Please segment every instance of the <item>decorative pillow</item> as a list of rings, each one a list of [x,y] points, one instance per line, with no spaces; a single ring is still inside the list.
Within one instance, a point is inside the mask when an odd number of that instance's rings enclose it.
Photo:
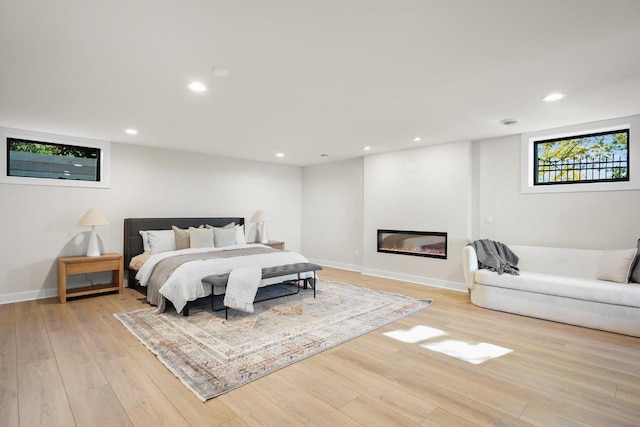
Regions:
[[[172,225],[172,229],[174,233],[176,249],[177,250],[185,249],[190,248],[190,242],[189,231]]]
[[[632,249],[618,250],[605,250],[598,267],[598,272],[597,279],[611,281],[621,283],[628,283],[629,275],[632,263],[634,261],[637,251],[636,247]]]
[[[140,230],[139,233],[141,235],[143,242],[143,248],[144,252],[150,252],[150,247],[148,237],[148,232],[146,231]]]
[[[174,232],[171,230],[152,230],[146,232],[148,237],[149,245],[149,251],[147,252],[154,254],[164,252],[177,250],[176,249]]]
[[[237,233],[235,227],[231,228],[220,228],[214,227],[213,231],[215,238],[215,247],[223,247],[237,244],[236,243],[236,235]]]
[[[140,270],[140,269],[149,258],[152,254],[146,252],[141,254],[140,254],[132,258],[129,265],[129,268],[133,270]]]
[[[633,265],[632,263],[631,273],[629,278],[629,282],[637,283],[640,284],[640,239],[638,240],[637,249],[637,253]]]
[[[195,248],[214,247],[214,239],[213,230],[205,228],[197,228],[191,227],[188,229],[190,241],[190,248]]]
[[[244,226],[242,225],[239,225],[235,226],[236,233],[235,242],[238,245],[246,245],[247,243],[244,231]]]
[[[235,226],[235,222],[231,222],[231,223],[224,225],[226,226],[220,227],[215,227],[211,225],[207,224],[206,223],[205,227],[210,229],[219,228],[227,229],[234,228]]]

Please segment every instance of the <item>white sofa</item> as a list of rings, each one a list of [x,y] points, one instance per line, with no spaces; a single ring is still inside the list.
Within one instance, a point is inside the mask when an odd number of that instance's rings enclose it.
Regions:
[[[559,322],[640,337],[640,284],[631,284],[597,280],[598,266],[604,251],[526,246],[508,246],[519,258],[520,275],[498,274],[489,270],[479,269],[475,249],[466,245],[463,250],[463,268],[466,282],[473,304],[481,307]]]

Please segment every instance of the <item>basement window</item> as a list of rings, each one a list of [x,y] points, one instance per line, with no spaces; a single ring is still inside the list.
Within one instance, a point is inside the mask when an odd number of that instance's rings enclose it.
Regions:
[[[100,182],[100,148],[88,147],[43,142],[31,140],[14,138],[7,138],[7,176],[87,181]]]
[[[0,128],[2,140],[5,146],[1,153],[4,158],[2,162],[4,169],[0,176],[0,182],[19,184],[109,188],[110,184],[109,173],[110,143],[78,138],[57,136],[24,131],[14,131]]]
[[[526,133],[521,135],[521,156],[520,181],[521,192],[525,194],[545,193],[619,191],[640,189],[640,160],[640,146],[637,129],[640,129],[640,115],[638,115]]]
[[[629,128],[610,131],[576,135],[567,137],[539,140],[534,142],[534,185],[551,185],[625,181],[629,181]]]

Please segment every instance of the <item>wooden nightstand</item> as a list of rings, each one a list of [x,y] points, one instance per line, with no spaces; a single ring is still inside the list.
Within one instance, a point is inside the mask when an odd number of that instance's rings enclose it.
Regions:
[[[57,261],[57,276],[58,298],[60,303],[65,303],[68,296],[69,297],[81,296],[116,291],[123,293],[123,256],[116,253],[111,253],[93,257],[82,256],[68,257],[60,257]],[[105,271],[112,271],[112,281],[111,283],[72,289],[67,290],[67,276],[71,275]]]
[[[284,250],[285,246],[285,243],[281,241],[269,241],[266,243],[262,243],[265,245],[270,247],[274,249],[283,250]]]

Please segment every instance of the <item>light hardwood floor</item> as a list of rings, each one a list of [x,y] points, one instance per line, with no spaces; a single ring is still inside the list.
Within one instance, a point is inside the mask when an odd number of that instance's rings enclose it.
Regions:
[[[124,293],[74,300],[59,305],[54,299],[0,305],[0,425],[7,426],[277,426],[315,425],[320,426],[472,426],[476,425],[553,426],[640,426],[640,339],[477,308],[469,303],[468,294],[366,276],[341,270],[325,269],[321,277],[422,298],[434,298],[433,306],[366,335],[312,357],[202,404],[111,315],[115,313],[145,307],[140,294],[127,288]],[[467,343],[488,343],[511,349],[511,353],[476,365],[412,344],[390,339],[382,333],[421,325],[447,332],[446,338]]]

